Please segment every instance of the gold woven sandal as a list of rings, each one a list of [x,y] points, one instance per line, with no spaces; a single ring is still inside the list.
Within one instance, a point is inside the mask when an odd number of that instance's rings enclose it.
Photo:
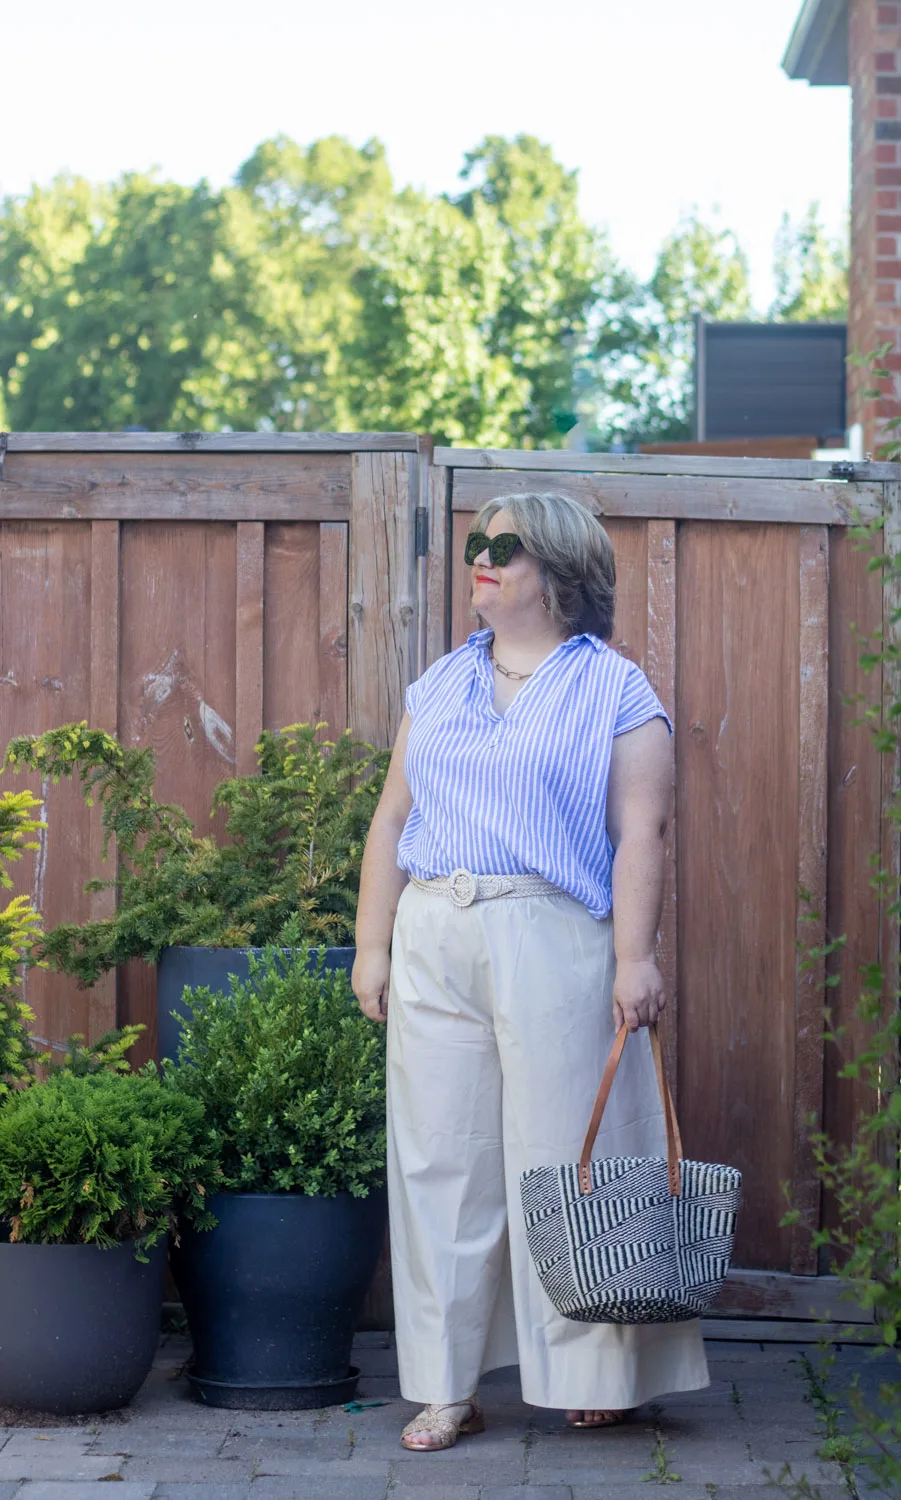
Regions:
[[[485,1431],[484,1415],[474,1395],[460,1402],[439,1404],[429,1404],[403,1429],[400,1441],[402,1446],[413,1452],[427,1452],[438,1451],[454,1446],[459,1435],[473,1435]],[[426,1447],[406,1441],[409,1437],[421,1432],[437,1433],[440,1441]],[[460,1420],[445,1414],[452,1406],[462,1406],[468,1403],[471,1415]]]
[[[596,1408],[602,1415],[602,1420],[590,1422],[583,1421],[570,1421],[567,1417],[566,1426],[575,1429],[589,1429],[607,1427],[620,1425],[627,1420],[630,1414],[630,1409],[610,1409]]]

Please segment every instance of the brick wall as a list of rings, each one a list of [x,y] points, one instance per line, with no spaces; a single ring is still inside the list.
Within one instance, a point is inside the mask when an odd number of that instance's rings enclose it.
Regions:
[[[851,252],[849,352],[866,353],[878,344],[891,343],[886,367],[897,373],[879,400],[864,400],[863,391],[874,384],[865,371],[849,370],[849,423],[862,422],[864,433],[863,451],[876,453],[883,436],[885,419],[901,415],[901,3],[888,3],[884,0],[851,0],[849,11],[849,79],[852,89]]]

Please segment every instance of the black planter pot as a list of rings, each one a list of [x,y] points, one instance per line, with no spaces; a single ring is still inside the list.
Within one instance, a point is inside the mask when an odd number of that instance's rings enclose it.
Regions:
[[[198,1233],[185,1226],[179,1247],[172,1246],[171,1266],[190,1326],[195,1355],[189,1378],[196,1395],[210,1405],[248,1410],[290,1410],[344,1403],[354,1397],[359,1371],[350,1367],[351,1345],[359,1313],[382,1247],[387,1214],[387,1196],[383,1188],[361,1199],[342,1193],[333,1198],[288,1194],[216,1194],[209,1203],[219,1222],[211,1232]]]
[[[106,1250],[89,1245],[41,1245],[0,1243],[0,1404],[66,1415],[93,1413],[123,1406],[133,1399],[149,1373],[159,1341],[167,1244],[164,1239],[149,1251],[149,1263],[137,1262],[130,1242]]]
[[[206,985],[210,990],[226,993],[230,991],[229,975],[234,974],[242,981],[249,979],[249,953],[260,958],[263,948],[233,948],[174,945],[162,950],[157,967],[157,995],[158,1057],[177,1060],[180,1030],[177,1017],[186,1015],[187,1011],[181,1002],[185,985],[194,988]],[[353,946],[325,948],[325,969],[343,968],[350,977],[357,950]],[[310,949],[310,971],[316,968],[319,949]]]

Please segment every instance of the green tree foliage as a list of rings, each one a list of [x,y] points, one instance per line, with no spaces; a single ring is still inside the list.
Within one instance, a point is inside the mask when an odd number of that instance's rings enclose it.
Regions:
[[[374,1027],[360,1014],[344,970],[326,971],[321,951],[313,972],[309,971],[309,946],[301,937],[301,923],[295,913],[259,960],[250,954],[250,978],[244,983],[231,976],[227,995],[202,986],[185,992],[188,1017],[182,1021],[178,1065],[166,1069],[173,1087],[201,1105],[210,1141],[217,1154],[219,1186],[224,1190],[251,1192],[292,1192],[328,1196],[344,1191],[360,1197],[384,1182],[385,1147],[384,1027]]]
[[[242,419],[236,410],[232,426],[264,425],[275,430],[362,430],[354,398],[355,385],[349,351],[359,336],[363,299],[358,282],[371,261],[371,248],[393,206],[395,193],[382,146],[373,140],[358,150],[340,137],[328,137],[304,149],[283,135],[260,145],[237,172],[235,188],[226,192],[229,259],[246,266],[249,286],[247,314],[255,330],[260,363],[258,388]]]
[[[382,146],[329,137],[304,147],[283,136],[260,143],[226,188],[188,187],[133,173],[100,187],[69,176],[0,205],[0,420],[18,430],[97,430],[136,425],[158,430],[425,430],[456,444],[554,447],[579,418],[596,446],[689,436],[694,314],[722,320],[751,316],[746,259],[731,232],[689,213],[663,242],[651,280],[643,283],[615,260],[605,236],[587,225],[579,211],[577,181],[534,136],[488,137],[464,158],[460,193],[433,198],[411,189],[395,190]],[[847,255],[823,230],[814,204],[796,228],[786,219],[777,245],[775,318],[841,317],[846,299]]]
[[[368,262],[356,281],[362,300],[358,333],[349,348],[348,369],[352,405],[362,429],[421,430],[440,433],[445,441],[501,446],[523,425],[522,415],[531,395],[528,376],[491,347],[489,335],[498,317],[504,277],[503,236],[494,216],[478,208],[470,220],[448,202],[430,200],[412,192],[401,195],[373,244]]]
[[[549,149],[531,136],[518,136],[511,142],[493,135],[466,156],[462,177],[468,188],[454,203],[473,222],[493,220],[500,232],[501,277],[494,316],[485,331],[488,353],[522,381],[524,400],[512,419],[513,445],[536,445],[562,429],[560,420],[573,410],[574,370],[580,354],[586,354],[591,315],[614,273],[613,259],[604,239],[586,226],[579,213],[576,172],[567,172],[555,161]]]
[[[113,186],[94,189],[80,180],[58,179],[48,191],[37,189],[23,203],[8,199],[0,216],[0,368],[8,421],[21,430],[115,429],[134,424],[155,428],[215,428],[243,409],[255,387],[260,357],[247,298],[246,270],[229,246],[227,203],[203,184],[191,189],[130,174]]]
[[[7,423],[21,430],[148,428],[313,430],[426,427],[445,440],[550,444],[561,442],[593,310],[614,269],[607,247],[579,216],[575,175],[562,170],[546,147],[529,137],[489,138],[465,159],[465,191],[453,200],[395,191],[381,145],[372,141],[359,150],[337,137],[304,148],[281,136],[260,145],[223,192],[202,183],[190,188],[130,174],[104,188],[66,177],[0,209],[0,389]]]
[[[785,213],[777,237],[774,264],[776,294],[769,313],[770,318],[797,321],[846,321],[848,314],[848,280],[849,262],[848,235],[831,238],[820,221],[818,202],[813,202],[796,225]]]
[[[138,1258],[168,1230],[179,1205],[204,1228],[214,1222],[206,1209],[207,1184],[214,1181],[215,1168],[203,1106],[195,1099],[162,1084],[151,1064],[139,1073],[100,1071],[82,1075],[62,1069],[45,1082],[11,1094],[0,1110],[0,1219],[6,1222],[12,1242],[48,1244],[92,1244],[106,1248],[132,1239]]]
[[[686,216],[663,243],[648,287],[626,287],[623,312],[630,328],[623,355],[615,350],[606,356],[598,429],[601,440],[616,434],[626,442],[683,440],[690,437],[695,316],[719,320],[744,319],[752,315],[747,258],[731,231],[703,222],[696,212]]]

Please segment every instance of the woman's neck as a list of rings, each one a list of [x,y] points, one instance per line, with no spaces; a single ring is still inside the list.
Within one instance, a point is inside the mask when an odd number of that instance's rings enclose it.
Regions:
[[[553,627],[543,630],[525,632],[512,630],[505,631],[501,628],[490,626],[494,633],[491,645],[495,658],[515,670],[530,670],[548,656],[565,638]]]

